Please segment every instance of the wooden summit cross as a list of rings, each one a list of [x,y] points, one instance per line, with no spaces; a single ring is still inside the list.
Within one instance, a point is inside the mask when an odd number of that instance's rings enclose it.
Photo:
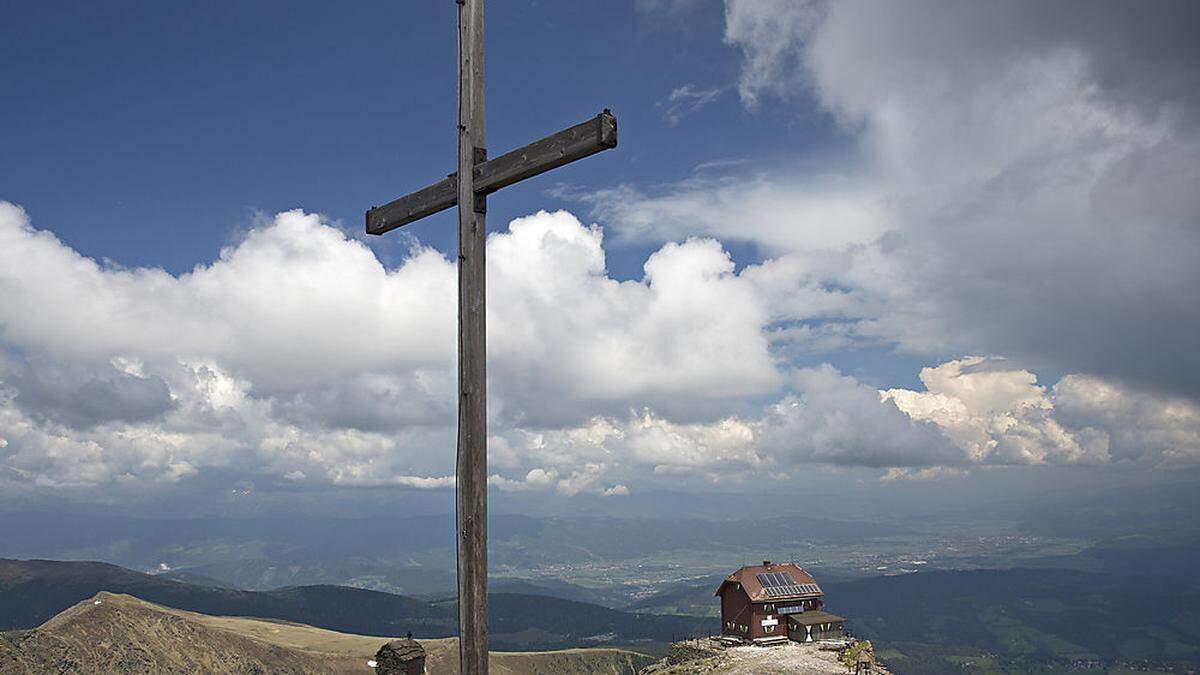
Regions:
[[[457,172],[432,185],[366,212],[366,233],[379,235],[458,204],[459,404],[457,466],[457,560],[461,673],[472,675],[487,673],[487,494],[485,328],[485,218],[488,193],[617,145],[616,119],[607,109],[596,117],[488,161],[484,141],[483,72],[483,0],[456,0],[458,60],[457,78],[458,130]]]

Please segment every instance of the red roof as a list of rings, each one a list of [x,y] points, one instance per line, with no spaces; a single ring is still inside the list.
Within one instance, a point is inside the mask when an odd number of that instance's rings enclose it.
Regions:
[[[795,563],[771,563],[767,562],[762,565],[746,566],[739,569],[725,578],[715,595],[720,596],[727,585],[736,584],[746,592],[752,602],[773,601],[815,597],[822,597],[823,593],[812,576]],[[801,588],[782,587],[783,592],[776,590],[774,595],[769,595],[758,575],[780,573],[791,579],[793,585]]]

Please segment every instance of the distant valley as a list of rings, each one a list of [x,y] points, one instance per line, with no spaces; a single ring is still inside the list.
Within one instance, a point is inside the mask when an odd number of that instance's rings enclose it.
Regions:
[[[920,664],[1020,669],[1106,664],[1167,668],[1200,666],[1200,517],[1200,492],[1194,482],[1120,494],[1120,509],[1104,494],[1049,495],[1035,502],[998,504],[970,511],[873,513],[852,509],[800,517],[723,518],[668,514],[657,518],[574,515],[497,515],[492,519],[492,620],[497,649],[540,649],[593,645],[636,645],[652,650],[681,635],[715,630],[717,605],[713,592],[722,577],[745,562],[765,558],[801,561],[822,584],[831,610],[847,617],[850,630],[879,641],[894,673],[921,672]],[[36,573],[10,566],[0,577],[0,618],[9,627],[30,627],[100,590],[128,593],[149,601],[205,613],[280,618],[360,634],[442,637],[455,633],[452,519],[448,516],[337,518],[138,518],[77,512],[43,513],[29,511],[0,514],[0,557],[100,560],[120,565],[41,563]]]

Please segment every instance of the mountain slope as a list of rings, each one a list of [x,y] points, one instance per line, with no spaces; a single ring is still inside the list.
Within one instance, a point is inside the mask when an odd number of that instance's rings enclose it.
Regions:
[[[290,673],[357,672],[349,668],[339,668],[328,658],[298,650],[288,649],[206,626],[181,613],[138,600],[130,596],[101,593],[64,611],[32,632],[0,634],[0,673],[82,672],[227,673]]]
[[[32,628],[70,606],[101,591],[127,594],[170,607],[213,615],[249,616],[294,621],[332,630],[367,635],[402,635],[409,631],[421,637],[450,637],[457,629],[457,610],[453,601],[429,602],[387,593],[337,586],[303,586],[260,592],[200,586],[136,572],[104,563],[0,560],[0,629]],[[645,640],[665,642],[679,636],[716,630],[715,621],[698,617],[632,614],[596,605],[543,596],[497,593],[490,594],[490,625],[494,647],[505,649],[544,649],[585,644],[601,644]]]
[[[0,629],[32,628],[69,606],[102,591],[128,594],[171,607],[204,613],[286,619],[343,631],[384,635],[403,634],[409,630],[426,634],[444,634],[456,624],[456,613],[412,598],[346,587],[320,586],[289,588],[266,592],[254,592],[195,585],[153,575],[148,575],[105,563],[37,560],[23,561],[0,559]]]
[[[54,672],[108,673],[298,673],[372,673],[367,663],[387,638],[338,633],[299,624],[238,617],[211,616],[167,608],[126,595],[102,593],[69,608],[32,631],[0,633],[0,674],[9,675]],[[601,648],[527,653],[492,653],[490,671],[505,675],[536,675],[564,672],[621,675],[634,673],[652,658],[626,650]],[[430,674],[457,673],[457,644],[455,639],[422,640],[428,655],[427,663]]]
[[[941,571],[866,579],[825,586],[832,608],[850,618],[854,631],[893,646],[903,643],[969,645],[995,653],[1021,658],[1099,660],[1111,663],[1152,661],[1156,663],[1196,663],[1200,657],[1200,592],[1169,581],[1138,575],[1093,574],[1068,570],[1017,569],[1009,570]]]

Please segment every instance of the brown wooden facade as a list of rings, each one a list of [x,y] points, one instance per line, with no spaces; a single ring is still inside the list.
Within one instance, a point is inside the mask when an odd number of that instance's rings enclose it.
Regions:
[[[727,577],[715,593],[721,600],[722,635],[748,642],[769,641],[777,638],[806,640],[812,633],[807,625],[818,625],[820,637],[841,636],[844,620],[822,611],[824,605],[823,593],[809,574],[793,563],[776,564],[766,560],[762,565],[743,567]],[[788,579],[793,582],[792,587],[768,590],[762,582],[763,575],[780,575],[787,577],[767,576],[773,580]],[[804,615],[830,617],[836,620],[807,623],[798,623],[792,618]]]

